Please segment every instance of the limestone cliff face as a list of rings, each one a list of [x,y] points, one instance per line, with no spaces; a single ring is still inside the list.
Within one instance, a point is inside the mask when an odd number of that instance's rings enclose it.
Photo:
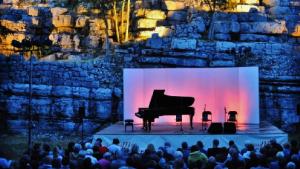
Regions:
[[[134,5],[131,27],[131,43],[120,45],[114,45],[112,56],[98,58],[94,59],[94,54],[98,55],[103,45],[105,35],[104,31],[105,27],[104,20],[84,6],[78,6],[76,10],[60,7],[51,7],[47,4],[35,6],[17,6],[16,2],[12,3],[1,4],[0,17],[0,53],[8,55],[17,53],[11,44],[12,40],[22,41],[25,37],[50,39],[53,45],[43,51],[42,59],[34,61],[33,68],[33,95],[32,108],[36,119],[42,120],[50,117],[61,122],[60,129],[73,129],[77,127],[74,119],[77,115],[79,106],[86,106],[86,118],[102,121],[111,121],[111,119],[122,119],[122,68],[185,67],[217,67],[258,66],[260,73],[260,114],[262,120],[267,120],[288,130],[296,123],[300,121],[296,108],[300,103],[300,71],[299,67],[300,49],[300,3],[295,0],[263,0],[263,5],[257,0],[235,0],[233,8],[226,11],[218,11],[214,16],[213,27],[210,23],[211,16],[206,12],[208,8],[205,4],[182,0],[144,1],[137,0]],[[0,98],[1,110],[9,119],[6,123],[9,127],[25,125],[28,103],[28,88],[29,62],[18,56],[0,58]],[[115,41],[113,18],[109,18],[108,30],[111,41]],[[212,39],[208,40],[209,31]],[[87,125],[94,126],[98,123]]]
[[[119,118],[119,116],[122,112],[122,70],[118,65],[122,63],[122,58],[99,58],[89,61],[71,61],[67,62],[63,61],[51,62],[33,60],[32,73],[32,102],[31,107],[34,123],[37,125],[42,125],[41,130],[53,127],[63,130],[70,131],[75,131],[79,116],[79,107],[85,107],[86,128],[87,131],[92,131],[100,125]],[[1,83],[0,87],[1,95],[0,93],[1,117],[5,116],[8,119],[2,124],[13,130],[27,129],[24,125],[28,117],[29,89],[29,85],[30,63],[21,56],[15,56],[7,57],[1,56],[0,61]],[[53,126],[54,121],[60,122]],[[23,121],[22,125],[19,121]]]

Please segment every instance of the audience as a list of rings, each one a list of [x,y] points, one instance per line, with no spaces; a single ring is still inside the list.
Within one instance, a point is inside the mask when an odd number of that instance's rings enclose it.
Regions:
[[[255,148],[253,144],[247,141],[244,148],[239,151],[238,147],[233,140],[228,142],[228,147],[219,147],[219,139],[212,140],[213,146],[206,151],[202,142],[200,140],[190,147],[187,142],[183,142],[180,147],[176,149],[172,147],[170,142],[167,142],[161,147],[156,148],[153,144],[148,144],[146,149],[141,151],[138,145],[134,144],[130,146],[120,146],[120,140],[115,138],[110,146],[106,147],[102,145],[102,141],[99,137],[94,144],[88,142],[82,145],[74,142],[70,142],[65,150],[58,146],[52,148],[47,144],[42,144],[35,143],[30,152],[25,152],[18,162],[16,163],[3,157],[0,151],[0,169],[6,169],[10,168],[19,169],[189,169],[254,169],[300,169],[300,154],[298,142],[294,140],[289,143],[281,145],[277,143],[275,139],[270,140],[270,142]]]

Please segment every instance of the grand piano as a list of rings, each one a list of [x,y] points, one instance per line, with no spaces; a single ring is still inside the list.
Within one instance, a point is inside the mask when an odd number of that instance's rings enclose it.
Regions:
[[[182,119],[182,115],[189,115],[190,117],[190,125],[191,129],[193,129],[193,125],[194,107],[190,107],[194,102],[194,98],[192,97],[170,96],[164,94],[165,90],[154,90],[152,96],[150,103],[148,108],[139,108],[138,112],[134,114],[136,115],[136,116],[143,119],[143,126],[144,130],[149,131],[151,131],[151,123],[155,121],[154,120],[155,118],[159,118],[159,116],[170,115],[175,115],[177,120],[178,119]]]

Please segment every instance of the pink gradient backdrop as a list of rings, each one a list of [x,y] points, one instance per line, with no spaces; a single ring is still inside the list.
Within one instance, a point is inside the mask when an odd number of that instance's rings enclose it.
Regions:
[[[175,68],[153,69],[124,69],[124,119],[134,119],[135,122],[140,123],[143,121],[134,115],[138,110],[139,107],[148,107],[151,99],[152,94],[154,89],[165,89],[165,94],[175,96],[188,96],[196,98],[193,106],[195,110],[194,122],[201,122],[201,115],[204,108],[204,104],[206,104],[206,110],[213,112],[213,122],[224,122],[224,108],[226,105],[227,111],[234,110],[238,112],[238,122],[248,124],[259,124],[259,106],[258,83],[258,67],[241,67],[239,68]],[[175,122],[175,116],[161,116],[160,118],[155,120],[155,122]],[[188,123],[188,116],[183,116],[183,121]]]

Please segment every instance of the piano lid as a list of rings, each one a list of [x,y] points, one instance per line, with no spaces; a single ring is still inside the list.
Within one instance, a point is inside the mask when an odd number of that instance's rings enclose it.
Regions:
[[[149,108],[174,107],[187,107],[191,106],[194,102],[195,101],[194,97],[178,96],[172,96],[166,95],[164,94],[165,90],[161,90],[155,89],[153,92],[151,100],[149,106]]]

